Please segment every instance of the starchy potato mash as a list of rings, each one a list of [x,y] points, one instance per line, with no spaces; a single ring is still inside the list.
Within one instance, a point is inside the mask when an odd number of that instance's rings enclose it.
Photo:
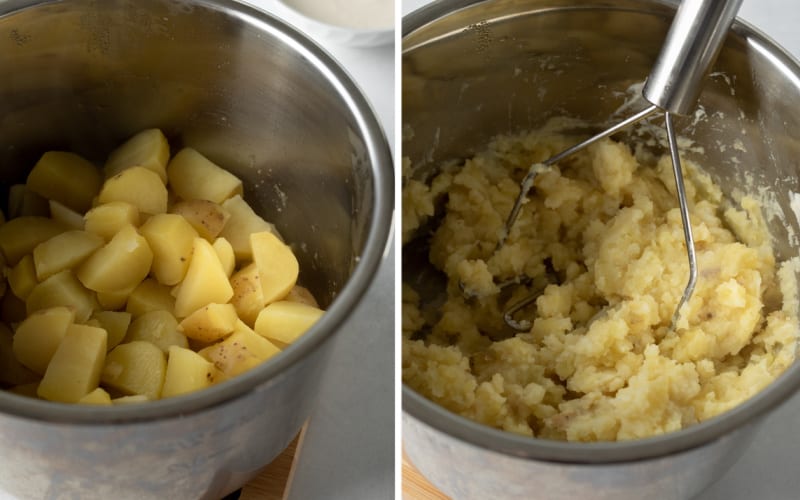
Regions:
[[[699,273],[697,288],[674,328],[670,327],[673,314],[688,279],[688,262],[669,156],[658,157],[607,139],[540,172],[505,245],[496,248],[519,188],[518,183],[529,167],[574,144],[575,140],[547,127],[536,132],[496,137],[485,150],[459,165],[445,167],[428,183],[406,177],[403,192],[403,240],[408,244],[434,216],[435,207],[444,203],[444,215],[430,240],[429,262],[448,276],[446,301],[431,307],[419,283],[404,282],[402,309],[402,372],[404,382],[426,397],[452,411],[490,426],[528,436],[573,441],[603,441],[642,438],[680,429],[722,413],[749,398],[776,378],[796,359],[797,295],[793,263],[776,263],[758,201],[745,196],[733,203],[693,162],[683,160]],[[532,321],[531,330],[519,333],[505,326],[501,315],[508,305],[531,293],[540,293],[535,303],[514,317]],[[525,276],[531,282],[500,288],[499,283]]]
[[[149,401],[197,391],[245,372],[275,355],[309,329],[323,314],[311,293],[297,284],[299,266],[294,254],[272,225],[259,216],[243,198],[243,181],[189,147],[170,157],[170,146],[160,129],[139,132],[111,153],[102,169],[73,152],[50,151],[44,154],[29,173],[26,183],[11,187],[7,222],[0,216],[0,357],[0,386],[19,394],[65,403],[105,404]]]

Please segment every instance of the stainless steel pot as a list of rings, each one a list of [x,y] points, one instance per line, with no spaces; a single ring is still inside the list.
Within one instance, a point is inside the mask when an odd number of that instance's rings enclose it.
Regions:
[[[422,175],[433,170],[439,161],[465,157],[485,147],[492,135],[535,128],[553,115],[568,115],[603,127],[624,102],[630,86],[647,77],[675,10],[676,2],[653,0],[500,0],[470,1],[440,0],[410,14],[403,21],[403,155],[409,157]],[[402,398],[404,447],[411,461],[440,489],[454,498],[633,499],[691,498],[723,474],[745,450],[760,419],[800,388],[800,363],[795,363],[774,383],[742,405],[718,417],[679,432],[631,442],[580,444],[531,439],[482,426],[446,411],[404,386]],[[679,132],[704,147],[704,154],[692,153],[727,193],[739,188],[762,192],[775,203],[767,214],[777,256],[781,260],[795,255],[800,227],[791,203],[800,191],[800,142],[796,139],[800,124],[800,66],[764,35],[738,21],[733,27],[700,100],[708,119],[683,119]]]
[[[10,0],[0,3],[0,180],[4,187],[23,180],[39,154],[48,149],[68,149],[99,160],[119,141],[146,127],[161,127],[174,145],[190,145],[245,179],[246,198],[293,243],[301,264],[301,279],[329,310],[312,330],[274,359],[230,381],[198,393],[141,405],[101,408],[48,403],[0,391],[0,491],[18,498],[218,498],[236,489],[285,448],[310,415],[336,330],[366,292],[388,241],[393,205],[393,168],[389,149],[376,118],[358,89],[337,64],[313,43],[271,16],[230,0],[72,0],[52,1]]]

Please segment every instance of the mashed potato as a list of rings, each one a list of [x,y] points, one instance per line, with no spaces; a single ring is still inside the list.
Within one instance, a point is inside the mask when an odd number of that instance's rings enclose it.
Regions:
[[[406,243],[433,214],[438,199],[446,200],[446,212],[430,241],[430,262],[448,276],[445,304],[430,307],[408,283],[403,287],[403,381],[421,394],[448,409],[487,425],[528,436],[575,441],[619,440],[641,438],[680,429],[722,413],[757,393],[794,361],[796,351],[797,295],[793,270],[776,264],[758,202],[746,197],[733,205],[699,168],[686,160],[684,167],[699,270],[698,286],[674,329],[670,327],[673,314],[688,279],[688,263],[669,157],[653,158],[641,152],[635,154],[625,145],[607,139],[537,174],[532,191],[504,245],[497,250],[504,223],[518,193],[518,181],[531,166],[572,144],[575,140],[546,129],[532,133],[497,137],[486,150],[454,168],[446,168],[429,183],[406,179],[403,196],[403,238]],[[535,303],[515,316],[532,322],[530,330],[519,334],[503,324],[502,314],[508,305],[531,293],[539,293]],[[525,276],[531,282],[502,289],[501,282]]]

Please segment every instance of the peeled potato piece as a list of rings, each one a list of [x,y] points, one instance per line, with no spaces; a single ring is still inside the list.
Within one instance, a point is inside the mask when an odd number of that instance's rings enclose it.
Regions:
[[[75,312],[70,308],[61,306],[35,312],[18,325],[14,334],[13,345],[13,350],[16,357],[21,363],[40,375],[44,374],[53,356],[65,335],[69,326],[74,322]]]
[[[237,261],[242,262],[252,260],[252,253],[250,243],[250,234],[264,232],[272,232],[281,239],[273,225],[269,223],[255,213],[248,203],[239,195],[235,195],[222,203],[222,207],[231,215],[219,235],[228,240],[234,251]]]
[[[167,285],[174,285],[180,282],[186,274],[192,254],[194,240],[198,235],[189,222],[179,215],[173,214],[159,214],[148,219],[140,229],[141,234],[146,238],[153,252],[153,273],[160,283]]]
[[[0,247],[9,265],[15,265],[25,255],[31,253],[34,248],[41,243],[64,231],[65,227],[52,219],[36,216],[25,216],[9,220],[0,226]]]
[[[198,235],[212,242],[221,232],[230,216],[228,212],[218,204],[205,199],[194,199],[180,202],[176,204],[171,208],[170,212],[181,216],[197,231]]]
[[[167,139],[159,129],[147,129],[138,133],[110,153],[104,167],[105,178],[110,178],[126,169],[136,166],[143,167],[158,174],[163,183],[167,183],[166,166],[169,160],[170,149]]]
[[[37,311],[58,306],[66,306],[72,308],[75,312],[76,322],[86,322],[95,310],[99,309],[99,305],[93,293],[83,286],[70,270],[65,270],[50,277],[37,285],[32,289],[25,302],[27,316]]]
[[[78,268],[76,274],[79,279],[87,288],[99,292],[114,292],[129,289],[137,285],[146,277],[149,272],[153,258],[153,254],[145,238],[139,234],[133,226],[128,225],[119,231],[109,242],[94,253]]]
[[[170,346],[168,354],[168,359],[165,379],[161,396],[165,398],[197,391],[210,386],[212,382],[214,365],[190,349],[176,346]]]
[[[8,285],[16,296],[23,300],[26,300],[31,291],[40,281],[37,279],[33,256],[29,254],[23,257],[15,266],[7,270],[7,275]]]
[[[168,182],[174,191],[181,199],[186,200],[198,199],[211,201],[218,204],[236,194],[243,194],[242,181],[229,172],[219,167],[192,148],[184,148],[170,161],[167,167]]]
[[[194,240],[192,257],[185,277],[176,296],[175,311],[176,317],[183,318],[200,308],[211,303],[223,304],[228,302],[233,295],[233,291],[226,274],[212,246],[204,239],[199,237]]]
[[[302,303],[285,301],[279,301],[268,305],[260,312],[255,323],[255,332],[264,337],[286,344],[290,344],[306,331],[323,315],[324,311]]]
[[[250,239],[253,258],[258,270],[262,293],[265,305],[284,298],[295,285],[298,277],[299,269],[299,264],[290,248],[270,232],[261,232],[250,235]]]
[[[61,224],[66,228],[77,230],[83,230],[85,226],[85,221],[82,214],[54,200],[48,200],[50,217],[55,221]]]
[[[103,405],[103,406],[112,404],[110,396],[102,387],[98,387],[80,399],[77,403],[84,404],[99,405]]]
[[[138,285],[129,295],[126,302],[126,311],[137,317],[152,311],[174,311],[175,298],[170,293],[171,289],[152,278],[147,278]]]
[[[85,325],[72,324],[68,328],[50,362],[39,386],[37,392],[40,397],[47,400],[71,403],[75,403],[98,387],[102,367],[106,357],[106,349],[107,335],[104,329]]]
[[[225,304],[211,303],[195,311],[180,322],[179,329],[188,337],[203,342],[213,342],[232,332],[238,319],[235,308],[230,304]]]
[[[82,262],[104,244],[104,239],[95,234],[79,230],[72,230],[61,233],[36,246],[33,251],[33,259],[36,270],[37,280],[44,280],[50,276],[66,269],[71,269]]]
[[[43,154],[29,174],[26,183],[28,188],[45,198],[55,200],[78,212],[85,212],[91,205],[101,186],[102,181],[99,170],[91,163],[74,153],[57,151],[51,151]]]
[[[126,342],[137,341],[147,341],[155,345],[166,353],[170,346],[188,347],[188,341],[186,336],[179,331],[177,319],[168,311],[158,310],[145,313],[134,320],[130,326],[125,340]]]
[[[121,392],[128,395],[144,395],[150,400],[158,400],[163,385],[166,367],[166,359],[161,349],[152,343],[143,341],[134,341],[121,344],[108,353],[102,372],[101,379],[104,384]]]
[[[13,353],[13,333],[4,323],[0,323],[0,384],[7,384],[16,386],[39,382],[40,376],[22,364]]]
[[[8,200],[8,212],[9,218],[14,218],[22,216],[42,216],[46,217],[50,215],[49,204],[48,200],[31,190],[24,184],[16,184],[9,187]]]
[[[168,197],[167,189],[164,183],[156,173],[146,168],[137,166],[126,169],[105,181],[97,199],[98,205],[113,202],[127,202],[138,208],[139,212],[152,215],[166,212]]]
[[[137,207],[129,203],[123,202],[111,202],[94,207],[85,214],[84,218],[86,231],[100,236],[109,241],[114,235],[127,225],[138,227],[140,223],[139,211]]]
[[[126,336],[132,318],[130,313],[122,311],[95,311],[87,324],[94,322],[98,323],[92,326],[97,326],[101,327],[107,331],[107,350],[110,350],[117,346]]]
[[[235,256],[231,245],[225,238],[218,238],[213,242],[212,246],[225,272],[226,276],[231,277],[235,268],[236,261],[235,260]]]

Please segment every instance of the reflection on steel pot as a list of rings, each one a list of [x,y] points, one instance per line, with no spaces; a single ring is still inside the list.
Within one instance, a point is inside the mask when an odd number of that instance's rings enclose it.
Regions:
[[[563,115],[580,119],[601,128],[620,119],[613,116],[625,103],[633,84],[641,83],[650,72],[678,3],[665,0],[594,0],[579,2],[560,0],[497,0],[471,1],[439,0],[405,17],[403,25],[403,152],[421,174],[431,173],[439,162],[472,156],[497,134],[538,128],[552,116]],[[635,441],[595,443],[571,443],[528,438],[477,424],[438,407],[408,387],[403,387],[403,445],[410,460],[442,491],[456,498],[545,498],[549,499],[606,498],[691,498],[721,476],[745,450],[760,419],[800,387],[800,364],[795,363],[767,388],[733,410],[682,431]],[[705,149],[685,154],[705,166],[712,179],[728,193],[737,188],[769,193],[771,202],[765,214],[779,261],[794,256],[800,227],[791,203],[800,191],[800,143],[794,137],[800,125],[800,67],[769,40],[739,21],[733,27],[698,104],[708,114],[678,121],[679,132]],[[420,280],[424,269],[403,269],[404,279]]]
[[[370,108],[350,79],[327,55],[294,30],[266,14],[230,0],[70,0],[58,1],[9,0],[0,4],[0,179],[5,187],[23,181],[40,154],[49,149],[73,150],[91,159],[100,159],[122,140],[143,128],[160,127],[175,146],[191,146],[244,179],[246,199],[293,244],[301,267],[301,280],[329,311],[308,333],[274,359],[234,379],[197,393],[145,404],[110,407],[62,405],[0,392],[0,490],[17,498],[218,498],[238,488],[285,448],[311,413],[335,331],[364,294],[380,262],[391,229],[393,169],[388,145]]]

